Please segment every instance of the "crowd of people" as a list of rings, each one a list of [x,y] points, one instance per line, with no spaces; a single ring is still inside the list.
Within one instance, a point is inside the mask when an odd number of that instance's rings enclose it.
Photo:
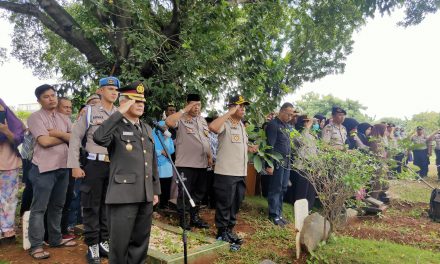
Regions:
[[[46,84],[35,88],[35,96],[42,109],[31,114],[26,126],[0,98],[0,243],[15,243],[15,212],[18,200],[19,172],[22,167],[24,186],[20,215],[29,210],[29,254],[36,259],[45,259],[51,256],[43,247],[77,247],[72,230],[77,223],[83,224],[88,263],[101,263],[101,257],[109,257],[110,263],[145,263],[149,241],[154,205],[160,210],[175,207],[181,229],[210,228],[200,215],[200,208],[204,203],[215,210],[216,238],[230,243],[232,250],[239,250],[243,240],[234,231],[240,206],[245,196],[248,165],[248,153],[256,153],[260,147],[249,141],[244,118],[249,102],[241,95],[230,96],[226,104],[228,111],[223,116],[201,117],[202,107],[200,94],[188,94],[184,108],[178,111],[173,103],[164,107],[164,119],[152,127],[141,119],[147,100],[144,96],[144,84],[139,81],[122,86],[117,78],[110,76],[99,80],[99,89],[85,101],[72,124],[72,103],[67,97],[58,98],[56,88]],[[311,141],[319,139],[337,150],[358,149],[370,151],[383,158],[390,158],[387,150],[405,137],[404,130],[391,124],[378,124],[360,123],[352,118],[346,118],[346,111],[339,106],[333,106],[331,118],[317,114],[313,117],[301,114],[292,103],[283,103],[277,113],[268,115],[266,123],[262,125],[272,152],[280,154],[282,158],[273,160],[273,167],[266,164],[263,174],[263,192],[268,202],[268,217],[273,224],[282,228],[289,223],[283,216],[283,202],[293,202],[299,199],[308,199],[310,209],[315,202],[316,192],[309,182],[291,167],[292,146],[288,131],[295,129]],[[434,140],[437,162],[440,166],[440,130],[427,137],[422,127],[417,127],[417,132],[411,139],[417,147],[414,151],[414,164],[420,167],[419,176],[426,177]],[[177,181],[172,161],[185,179],[184,184],[196,206],[191,206],[182,186]],[[393,156],[401,165],[404,153]],[[382,198],[379,185],[376,190],[378,199]]]

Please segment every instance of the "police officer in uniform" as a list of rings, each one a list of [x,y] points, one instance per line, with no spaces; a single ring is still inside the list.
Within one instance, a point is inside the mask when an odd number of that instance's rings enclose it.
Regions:
[[[327,143],[331,146],[335,148],[340,150],[344,150],[347,139],[347,133],[346,128],[341,124],[345,121],[346,111],[340,107],[334,106],[332,109],[332,123],[325,126],[322,132],[322,140]]]
[[[101,98],[101,102],[93,106],[87,106],[84,112],[74,124],[70,141],[69,147],[67,167],[72,169],[72,176],[75,178],[83,178],[80,188],[81,194],[81,204],[83,217],[84,231],[84,240],[88,247],[87,256],[89,263],[100,263],[100,256],[108,256],[109,248],[108,242],[109,236],[108,231],[106,207],[104,203],[108,184],[109,170],[109,160],[108,153],[106,148],[98,145],[93,141],[93,134],[102,123],[117,110],[113,103],[117,100],[118,96],[119,80],[114,77],[106,77],[99,80]],[[83,144],[85,139],[85,146],[87,162],[84,167],[84,170],[80,168],[80,149]]]
[[[253,146],[248,147],[248,137],[242,120],[245,113],[245,106],[250,104],[241,96],[234,96],[230,98],[228,105],[229,110],[226,114],[214,120],[209,126],[210,130],[218,135],[218,147],[215,171],[214,186],[216,201],[216,205],[215,224],[218,230],[217,238],[230,243],[238,245],[242,244],[242,239],[237,236],[233,231],[236,221],[236,217],[241,203],[244,198],[246,189],[245,178],[247,174],[248,151],[256,152],[257,148]]]
[[[105,202],[108,206],[108,220],[110,228],[110,242],[109,263],[114,264],[139,263],[145,263],[149,241],[152,219],[153,205],[157,203],[160,192],[160,183],[157,168],[157,163],[151,126],[144,123],[139,118],[144,112],[144,85],[138,81],[118,90],[121,92],[119,100],[121,107],[105,121],[94,133],[94,142],[108,149],[111,162],[109,183]]]
[[[430,152],[429,154],[428,142],[429,142],[428,138],[424,133],[424,129],[422,126],[418,126],[416,131],[416,135],[415,135],[411,137],[411,141],[416,144],[416,148],[413,151],[414,159],[413,164],[419,167],[420,168],[419,172],[418,172],[421,177],[427,177],[429,165],[430,161],[429,160]]]
[[[183,210],[182,201],[183,191],[180,185],[178,194],[177,203],[181,227],[189,230],[191,226],[198,228],[208,228],[209,226],[199,216],[199,206],[205,195],[207,187],[207,168],[211,166],[212,162],[212,155],[210,150],[209,137],[209,130],[206,120],[200,114],[201,107],[200,96],[197,94],[189,94],[187,97],[187,103],[185,107],[178,112],[167,117],[166,122],[167,126],[173,128],[178,128],[176,140],[176,166],[179,172],[184,174],[186,186],[197,207],[190,207],[190,227],[184,221],[185,216]],[[186,204],[189,205],[188,201]]]
[[[439,183],[440,181],[440,130],[438,130],[432,134],[429,138],[429,142],[435,141],[435,146],[436,162],[437,171],[438,179]]]

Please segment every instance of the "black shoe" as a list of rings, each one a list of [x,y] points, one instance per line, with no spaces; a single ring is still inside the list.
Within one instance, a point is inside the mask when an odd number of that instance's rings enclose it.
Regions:
[[[237,234],[233,232],[232,228],[228,228],[227,230],[227,234],[230,240],[234,243],[238,245],[242,245],[243,243],[243,239],[239,237],[238,236]]]
[[[101,257],[108,257],[109,253],[109,243],[108,241],[104,241],[104,242],[99,243],[99,252]]]
[[[229,242],[227,243],[233,244],[233,242],[230,237],[228,233],[228,230],[225,228],[219,228],[217,234],[216,238],[217,240],[221,240],[225,242]]]
[[[287,225],[291,223],[282,217],[280,217],[280,220],[285,224],[283,225]]]
[[[270,220],[276,225],[282,228],[286,227],[285,226],[285,223],[279,218],[274,218]]]
[[[198,228],[207,229],[209,228],[209,225],[205,222],[197,215],[196,215],[192,217],[190,221],[190,226]]]
[[[219,228],[218,231],[216,238],[218,240],[220,240],[226,242],[230,244],[230,251],[237,251],[242,247],[238,244],[234,243],[231,239],[227,228]]]
[[[95,245],[90,246],[89,245],[86,257],[87,255],[88,264],[99,264],[101,263],[99,251],[100,251],[99,244],[95,244]]]

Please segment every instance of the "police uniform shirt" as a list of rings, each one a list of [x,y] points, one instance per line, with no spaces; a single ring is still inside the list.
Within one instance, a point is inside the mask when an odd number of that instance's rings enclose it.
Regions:
[[[94,142],[93,137],[94,133],[103,122],[109,118],[113,113],[117,111],[117,107],[113,106],[110,112],[107,112],[102,105],[98,104],[93,106],[87,106],[86,110],[74,124],[72,130],[72,134],[69,142],[69,146],[67,166],[69,168],[79,168],[80,166],[79,158],[80,154],[80,148],[82,144],[82,140],[86,135],[86,142],[85,149],[87,153],[104,154],[108,153],[106,148],[99,145]],[[88,111],[90,111],[90,115],[88,116]]]
[[[323,141],[333,146],[341,149],[344,148],[345,143],[347,139],[347,132],[344,126],[343,125],[329,124],[323,128],[322,135],[322,137]]]
[[[222,127],[218,136],[218,142],[217,157],[215,169],[215,173],[218,174],[230,176],[247,176],[248,149],[248,137],[244,126],[241,121],[237,124],[232,124],[231,120],[227,120]]]
[[[417,148],[415,149],[422,150],[427,148],[427,141],[428,139],[426,135],[424,135],[420,136],[416,135],[411,138],[412,142],[420,146],[415,147]]]
[[[208,168],[208,154],[210,154],[209,131],[206,120],[202,116],[193,117],[185,113],[177,123],[176,152],[176,159],[175,163],[177,167],[200,168]]]

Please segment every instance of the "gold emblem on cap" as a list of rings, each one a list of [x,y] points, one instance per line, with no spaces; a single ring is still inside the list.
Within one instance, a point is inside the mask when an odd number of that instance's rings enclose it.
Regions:
[[[238,98],[238,101],[235,102],[235,104],[239,105],[244,103],[245,101],[243,97],[243,96],[240,95]]]
[[[109,85],[113,85],[114,84],[114,80],[112,79],[108,79],[108,83]]]
[[[136,91],[140,94],[144,93],[144,89],[145,91],[143,84],[141,83],[136,87]]]

